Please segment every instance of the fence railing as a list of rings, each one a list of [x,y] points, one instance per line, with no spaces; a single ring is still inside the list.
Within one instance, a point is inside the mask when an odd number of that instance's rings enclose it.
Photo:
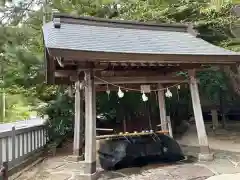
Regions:
[[[3,165],[1,169],[2,173],[0,171],[0,179],[5,176],[7,171],[19,165],[27,159],[34,153],[42,148],[46,143],[46,131],[44,127],[44,125],[38,125],[34,126],[21,128],[17,128],[17,130],[13,125],[12,130],[8,131],[0,132],[0,164],[2,164]]]

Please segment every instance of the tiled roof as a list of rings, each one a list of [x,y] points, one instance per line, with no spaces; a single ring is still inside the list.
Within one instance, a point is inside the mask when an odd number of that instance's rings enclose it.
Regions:
[[[60,28],[54,28],[54,22],[52,21],[43,26],[44,39],[46,48],[62,49],[84,51],[105,52],[128,53],[162,54],[180,54],[203,55],[239,55],[239,53],[233,52],[213,45],[201,39],[197,38],[188,32],[178,31],[174,31],[150,29],[142,29],[117,26],[102,26],[91,24],[81,23],[81,21],[78,23],[61,22]]]

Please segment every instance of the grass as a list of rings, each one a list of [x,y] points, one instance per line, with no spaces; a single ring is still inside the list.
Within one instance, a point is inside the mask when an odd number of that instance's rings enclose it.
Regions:
[[[28,98],[20,94],[16,94],[12,95],[13,94],[7,94],[6,97],[6,110],[5,108],[6,115],[4,119],[3,119],[1,114],[0,119],[0,123],[14,122],[16,121],[29,119],[31,115],[32,116],[37,114],[35,113],[37,112],[33,111],[33,107],[31,104],[31,103]]]

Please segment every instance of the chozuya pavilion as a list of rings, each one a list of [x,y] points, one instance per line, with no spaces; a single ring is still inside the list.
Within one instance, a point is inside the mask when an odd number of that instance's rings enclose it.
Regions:
[[[75,120],[73,156],[77,160],[81,160],[82,150],[82,141],[81,132],[83,119],[82,112],[83,103],[82,98],[85,97],[85,163],[84,173],[86,179],[94,179],[96,171],[96,91],[107,90],[108,83],[135,89],[140,89],[141,85],[150,85],[150,88],[158,91],[158,95],[161,123],[163,124],[162,129],[166,131],[166,114],[164,92],[168,86],[172,86],[181,82],[189,83],[191,94],[200,150],[199,160],[210,160],[214,157],[210,151],[203,118],[198,88],[198,82],[195,76],[196,69],[203,68],[204,65],[235,65],[240,62],[240,54],[217,47],[199,38],[197,32],[193,30],[192,25],[176,24],[155,24],[116,20],[108,20],[99,18],[87,17],[73,17],[54,13],[52,21],[47,23],[43,26],[46,66],[46,79],[48,84],[64,84],[69,85],[75,83]],[[178,71],[188,71],[189,79],[173,75]],[[120,88],[116,88],[110,87],[114,90],[120,90]]]

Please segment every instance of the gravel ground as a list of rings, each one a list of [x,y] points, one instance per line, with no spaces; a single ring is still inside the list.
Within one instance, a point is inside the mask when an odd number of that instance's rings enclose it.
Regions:
[[[150,180],[148,179],[155,180],[160,180],[158,179],[167,180],[204,180],[210,177],[215,175],[215,174],[206,168],[202,167],[192,164],[184,164],[180,165],[174,165],[166,166],[155,168],[151,168],[151,166],[136,170],[137,169],[130,169],[132,168],[122,170],[120,171],[113,172],[109,172],[102,174],[100,180],[108,180],[112,179],[117,180]],[[135,173],[133,172],[136,171]]]

